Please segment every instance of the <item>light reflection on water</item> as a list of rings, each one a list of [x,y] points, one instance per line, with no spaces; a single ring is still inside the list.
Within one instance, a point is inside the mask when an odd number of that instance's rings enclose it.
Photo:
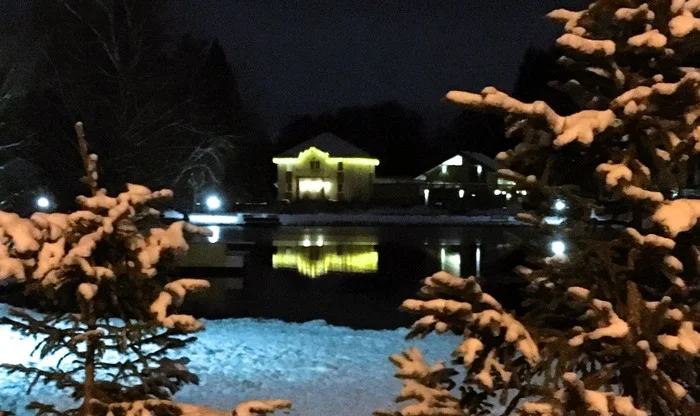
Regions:
[[[296,270],[300,275],[312,278],[320,277],[330,273],[343,273],[362,274],[377,273],[379,269],[379,252],[377,248],[379,241],[377,237],[371,234],[347,236],[328,234],[322,229],[308,229],[296,235],[283,235],[272,241],[275,251],[272,255],[272,268],[278,269]],[[481,243],[477,240],[461,246],[461,238],[441,238],[431,244],[424,240],[425,253],[439,260],[439,268],[454,275],[474,274],[479,277],[481,270]],[[463,255],[469,257],[463,265]]]
[[[374,246],[363,246],[359,245],[347,246],[340,245],[332,246],[278,247],[277,252],[272,254],[272,268],[277,269],[296,269],[299,274],[312,278],[323,276],[330,272],[363,274],[374,273],[378,272],[379,255]]]
[[[377,273],[379,265],[379,254],[376,248],[377,239],[370,236],[352,239],[337,238],[337,236],[328,235],[319,229],[310,229],[300,233],[297,239],[293,236],[286,236],[274,239],[273,244],[276,250],[272,255],[272,268],[277,269],[293,269],[305,277],[316,278],[331,273],[347,273],[360,274]]]
[[[383,329],[410,326],[415,317],[399,310],[403,301],[417,294],[424,278],[440,270],[463,276],[478,275],[484,287],[496,284],[508,295],[515,293],[506,280],[507,275],[518,263],[517,241],[521,236],[528,239],[528,231],[514,228],[486,227],[381,226],[373,227],[339,226],[331,227],[241,227],[221,226],[211,229],[213,236],[198,238],[188,255],[196,266],[233,264],[222,271],[205,268],[195,270],[197,277],[206,277],[205,273],[218,273],[210,277],[211,289],[187,297],[183,312],[212,319],[236,317],[251,317],[299,322],[321,319],[331,324],[361,329]],[[507,235],[511,232],[520,237],[513,239]],[[231,259],[241,259],[237,267]]]
[[[208,226],[212,234],[205,239],[211,243],[227,243],[246,242],[259,247],[272,247],[272,252],[266,256],[273,270],[292,270],[305,277],[316,278],[331,274],[376,274],[387,268],[380,265],[380,260],[387,251],[393,251],[396,246],[413,247],[423,253],[426,259],[434,259],[435,271],[443,270],[455,275],[465,276],[470,275],[481,276],[483,266],[489,270],[509,249],[514,247],[511,232],[518,235],[522,231],[513,228],[487,227],[316,227],[285,227],[257,228],[222,226]],[[416,259],[405,259],[412,263]]]

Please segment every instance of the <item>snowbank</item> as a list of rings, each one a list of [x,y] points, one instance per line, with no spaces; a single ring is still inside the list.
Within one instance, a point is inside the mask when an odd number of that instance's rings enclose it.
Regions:
[[[393,376],[395,369],[388,360],[389,355],[402,351],[412,345],[417,345],[429,362],[448,356],[461,340],[452,336],[432,336],[420,341],[405,341],[406,329],[380,331],[362,330],[330,326],[320,321],[297,324],[266,320],[240,319],[205,321],[206,330],[199,334],[199,339],[176,355],[190,357],[190,368],[201,377],[200,386],[188,386],[175,397],[178,401],[202,404],[221,409],[230,409],[243,400],[271,398],[291,399],[295,408],[288,414],[311,416],[348,416],[369,415],[375,409],[389,406],[402,386]],[[17,412],[18,416],[30,415],[23,407],[30,401],[57,395],[52,389],[38,384],[30,396],[25,394],[29,382],[16,375],[8,376],[0,371],[0,408]],[[41,366],[49,366],[57,360],[50,357],[42,361],[29,356],[34,341],[9,331],[8,327],[0,327],[0,363],[37,363]],[[8,310],[0,304],[0,315]]]

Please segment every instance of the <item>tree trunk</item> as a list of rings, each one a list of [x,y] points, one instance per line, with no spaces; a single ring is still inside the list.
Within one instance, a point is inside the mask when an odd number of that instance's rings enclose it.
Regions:
[[[92,405],[92,400],[95,396],[95,362],[96,350],[98,341],[95,337],[90,335],[86,340],[85,371],[85,377],[83,389],[83,396],[82,416],[93,416]],[[85,307],[84,314],[87,321],[87,330],[91,335],[96,328],[96,320],[92,303],[90,300]]]

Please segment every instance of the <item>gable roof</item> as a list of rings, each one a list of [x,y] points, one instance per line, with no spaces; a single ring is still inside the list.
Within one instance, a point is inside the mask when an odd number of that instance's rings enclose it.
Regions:
[[[464,155],[492,170],[497,171],[499,167],[497,162],[494,158],[489,157],[482,153],[465,151],[463,154]]]
[[[327,132],[319,135],[309,140],[291,148],[276,156],[277,158],[298,157],[300,153],[311,147],[314,147],[324,152],[329,153],[330,157],[372,158],[368,153],[331,133]]]
[[[487,156],[484,153],[464,151],[457,154],[437,165],[429,169],[414,178],[417,180],[425,180],[428,174],[439,169],[443,166],[463,166],[465,163],[465,158],[467,159],[466,163],[474,163],[479,164],[490,170],[494,171],[498,171],[498,164],[496,160]]]

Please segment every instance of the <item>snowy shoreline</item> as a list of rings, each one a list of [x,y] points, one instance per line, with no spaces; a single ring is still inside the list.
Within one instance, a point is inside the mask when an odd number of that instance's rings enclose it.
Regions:
[[[191,223],[199,225],[251,225],[246,223],[246,216],[255,219],[278,221],[275,225],[289,226],[318,225],[334,226],[355,225],[424,225],[428,226],[441,225],[503,225],[528,226],[517,220],[514,215],[499,214],[495,215],[484,215],[410,214],[401,215],[397,214],[365,213],[331,213],[297,214],[251,213],[222,213],[218,214],[202,213],[191,213],[188,218]],[[166,213],[166,219],[183,219],[182,215],[175,213]]]
[[[432,335],[423,340],[404,340],[408,329],[384,330],[357,330],[329,325],[322,321],[299,323],[244,318],[205,321],[206,331],[197,334],[198,340],[174,355],[191,359],[190,367],[200,378],[199,386],[188,386],[174,397],[179,401],[200,404],[223,410],[230,409],[243,400],[277,398],[290,399],[294,408],[286,414],[312,416],[347,416],[370,415],[374,409],[391,406],[402,384],[393,377],[395,369],[388,359],[391,354],[400,352],[413,345],[420,347],[428,361],[447,359],[458,344],[458,338],[450,335]],[[32,413],[23,408],[33,400],[61,397],[53,388],[38,384],[29,396],[25,393],[30,382],[17,374],[9,375],[0,371],[0,407],[15,412],[17,416],[28,416]],[[45,368],[56,362],[55,356],[40,360],[29,355],[34,344],[33,340],[10,331],[8,327],[0,326],[0,339],[3,343],[3,351],[0,355],[0,363],[33,363]],[[7,306],[0,304],[0,316],[7,313]]]

